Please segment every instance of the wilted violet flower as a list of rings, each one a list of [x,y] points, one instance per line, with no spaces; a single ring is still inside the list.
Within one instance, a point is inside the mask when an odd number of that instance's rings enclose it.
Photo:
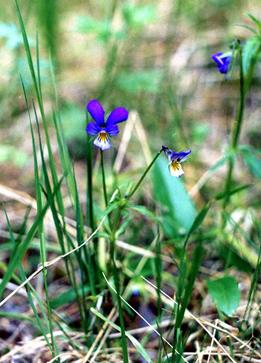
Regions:
[[[219,52],[215,54],[210,57],[216,62],[219,72],[223,74],[226,74],[229,70],[232,58],[232,57],[231,53],[225,53]]]
[[[171,174],[172,175],[178,177],[179,177],[184,174],[184,172],[182,168],[181,163],[186,160],[188,156],[191,152],[191,149],[179,152],[175,152],[175,151],[165,146],[162,146],[162,149],[167,157],[169,161],[169,170]]]
[[[94,99],[89,101],[86,107],[91,116],[94,121],[89,123],[86,128],[87,133],[92,136],[97,136],[94,141],[94,144],[102,150],[108,150],[111,146],[110,137],[115,136],[119,133],[119,129],[117,125],[119,123],[127,120],[128,116],[128,112],[125,108],[121,107],[116,108],[112,110],[105,122],[105,112],[102,106],[98,100]]]

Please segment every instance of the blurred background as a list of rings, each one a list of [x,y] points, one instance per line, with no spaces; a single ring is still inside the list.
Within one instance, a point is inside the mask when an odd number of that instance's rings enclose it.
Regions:
[[[226,146],[227,139],[236,110],[236,104],[239,95],[237,73],[230,74],[226,80],[218,71],[210,55],[218,51],[226,52],[234,39],[243,40],[250,36],[249,30],[242,26],[251,23],[246,13],[260,14],[260,3],[256,0],[201,0],[173,1],[169,0],[153,1],[69,1],[45,0],[29,1],[23,0],[20,5],[26,26],[31,48],[34,54],[38,35],[40,51],[40,66],[46,111],[51,115],[53,107],[53,82],[50,70],[50,59],[53,60],[59,103],[59,108],[67,142],[74,160],[82,160],[85,156],[85,105],[88,100],[95,97],[102,101],[107,111],[116,106],[122,105],[138,113],[144,132],[145,142],[134,131],[124,163],[133,171],[145,164],[142,152],[138,158],[135,152],[142,142],[145,155],[149,148],[154,152],[164,144],[177,150],[192,147],[192,163],[187,164],[187,184],[194,185],[207,169],[219,159]],[[33,86],[26,59],[14,4],[1,0],[0,29],[0,181],[14,187],[30,190],[33,166],[29,125],[20,79],[21,75],[30,94]],[[248,100],[242,139],[255,146],[260,146],[259,108],[260,98],[260,78],[257,73]],[[237,171],[246,177],[245,169]],[[118,140],[114,140],[116,153]]]

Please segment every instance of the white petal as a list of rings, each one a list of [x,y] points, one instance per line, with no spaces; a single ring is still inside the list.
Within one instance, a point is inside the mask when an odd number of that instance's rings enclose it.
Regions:
[[[98,135],[96,139],[94,141],[94,145],[95,145],[100,148],[100,149],[104,151],[105,150],[109,149],[111,147],[111,143],[108,135],[105,136],[107,137],[100,137],[100,135]]]
[[[171,162],[173,163],[169,164],[169,170],[171,175],[177,177],[183,176],[184,172],[180,163],[176,162]]]

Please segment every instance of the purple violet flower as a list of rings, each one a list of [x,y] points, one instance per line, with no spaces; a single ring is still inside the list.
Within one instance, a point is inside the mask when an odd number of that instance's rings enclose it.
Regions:
[[[169,170],[171,174],[172,175],[178,177],[179,177],[184,174],[184,172],[182,168],[181,163],[186,160],[191,151],[190,149],[183,151],[179,152],[175,152],[175,151],[165,146],[162,146],[162,152],[163,150],[165,154],[169,161]]]
[[[128,112],[125,108],[121,107],[116,108],[112,110],[105,122],[105,112],[102,106],[98,100],[94,99],[89,101],[86,107],[89,113],[94,121],[89,123],[86,128],[86,133],[92,136],[97,136],[94,141],[94,145],[95,145],[103,151],[108,149],[112,146],[110,139],[111,136],[115,136],[119,133],[119,129],[117,125],[118,123],[126,121],[128,117]]]
[[[220,73],[225,74],[229,71],[232,58],[232,57],[231,53],[225,53],[219,52],[217,53],[212,55],[211,57],[216,64]]]

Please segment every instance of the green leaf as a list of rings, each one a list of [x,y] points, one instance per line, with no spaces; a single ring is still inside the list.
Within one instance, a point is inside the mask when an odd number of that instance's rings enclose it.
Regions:
[[[254,23],[257,27],[257,28],[259,31],[260,33],[261,31],[261,20],[257,18],[250,13],[248,15],[249,17]]]
[[[187,233],[195,220],[196,215],[196,211],[193,203],[186,190],[182,181],[182,179],[174,177],[170,175],[166,161],[162,159],[158,159],[153,170],[153,180],[154,194],[155,198],[166,210],[165,215],[170,218],[172,224],[176,222],[181,228],[182,226]],[[165,219],[162,223],[165,224]]]
[[[211,205],[210,204],[206,204],[200,211],[195,218],[188,233],[188,237],[197,230],[198,227],[202,224]]]
[[[232,154],[228,152],[229,153],[227,153],[223,156],[213,165],[209,168],[210,173],[211,172],[215,172],[216,171],[223,166],[224,166],[228,159],[228,158],[233,156]]]
[[[139,205],[130,205],[129,207],[130,209],[135,211],[139,213],[147,218],[156,222],[159,223],[160,219],[152,212],[147,208],[145,206]]]
[[[225,276],[219,279],[211,280],[207,281],[208,290],[213,300],[216,305],[217,309],[229,316],[233,314],[239,305],[240,299],[240,291],[237,283],[234,277],[230,276]]]
[[[67,304],[71,303],[75,301],[77,297],[75,289],[71,288],[70,289],[62,293],[50,300],[50,305],[52,309],[56,309]],[[88,286],[83,286],[83,289],[78,291],[82,292],[81,293],[81,298],[82,298],[90,292],[90,287]],[[84,296],[83,294],[84,292]]]
[[[241,146],[241,151],[244,161],[252,174],[259,179],[261,179],[261,154],[260,150],[255,150],[257,149],[247,147],[245,146]]]
[[[125,333],[127,337],[131,342],[134,346],[137,351],[145,360],[145,362],[151,363],[152,362],[151,359],[146,351],[138,340],[129,333],[126,331]],[[90,311],[102,320],[113,327],[113,328],[119,332],[121,331],[120,327],[114,323],[114,322],[103,315],[100,312],[93,308],[91,308]]]
[[[252,36],[245,44],[243,50],[243,59],[242,57],[243,65],[243,69],[244,75],[247,75],[249,70],[250,69],[253,58],[257,56],[256,55],[260,46],[260,41],[261,43],[260,37],[256,36]]]
[[[239,186],[231,190],[227,193],[227,191],[219,193],[216,194],[215,197],[216,200],[220,200],[227,197],[228,195],[231,196],[247,189],[253,186],[250,184],[245,184],[240,186]]]

